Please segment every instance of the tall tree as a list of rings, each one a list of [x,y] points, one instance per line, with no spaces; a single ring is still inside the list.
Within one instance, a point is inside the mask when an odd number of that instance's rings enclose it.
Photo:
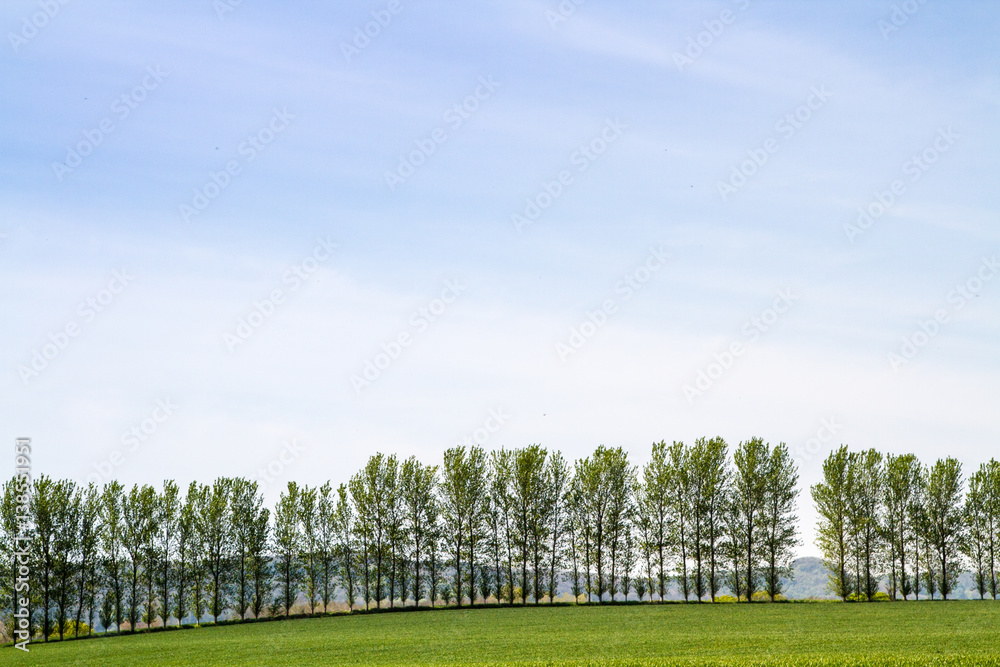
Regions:
[[[983,466],[985,477],[985,510],[988,539],[987,553],[990,577],[990,588],[991,596],[994,600],[998,598],[998,583],[1000,583],[1000,463],[996,459],[992,459]]]
[[[99,582],[98,558],[102,528],[100,520],[99,492],[95,483],[91,482],[87,487],[79,489],[80,497],[80,506],[78,543],[79,569],[77,609],[75,633],[78,637],[85,609],[89,612],[88,623],[91,632],[95,625],[96,599]]]
[[[321,580],[320,589],[323,613],[329,612],[329,604],[333,601],[334,589],[334,578],[336,566],[336,544],[337,538],[334,489],[328,480],[319,489],[317,493],[317,556],[319,563]]]
[[[751,602],[759,584],[760,562],[763,549],[762,540],[762,525],[767,497],[767,474],[770,463],[769,447],[759,438],[753,438],[740,444],[734,454],[735,473],[734,480],[734,502],[735,522],[739,528],[739,535],[742,539],[743,588],[745,589],[747,602]]]
[[[53,540],[53,565],[54,597],[56,616],[56,629],[61,641],[68,626],[68,620],[76,591],[78,556],[78,537],[81,502],[75,482],[68,480],[56,481],[52,498],[55,516],[55,530]]]
[[[415,457],[409,457],[401,466],[400,487],[405,518],[405,533],[409,539],[409,545],[407,549],[408,561],[413,569],[411,582],[414,604],[418,605],[423,595],[424,581],[421,576],[430,548],[438,511],[436,505],[437,466],[422,465]]]
[[[355,514],[350,499],[347,485],[342,484],[338,486],[335,513],[336,549],[339,566],[339,581],[345,592],[346,600],[351,612],[356,602],[356,569],[357,555],[355,545]]]
[[[515,520],[514,524],[517,561],[520,566],[521,598],[522,604],[527,604],[529,592],[529,571],[534,572],[536,585],[534,589],[536,603],[540,594],[537,572],[541,559],[541,552],[545,544],[546,515],[548,510],[545,495],[545,465],[547,454],[546,450],[537,444],[514,451],[511,484]]]
[[[670,496],[670,508],[673,518],[672,540],[676,550],[679,589],[684,600],[689,601],[693,581],[688,574],[688,564],[691,535],[690,534],[694,511],[693,504],[694,497],[691,458],[691,450],[684,443],[675,441],[668,449],[668,485]]]
[[[310,614],[315,614],[316,605],[319,600],[321,567],[318,555],[319,545],[319,536],[317,510],[318,504],[317,488],[304,485],[299,493],[299,523],[302,533],[300,559],[303,565],[306,601],[309,607]]]
[[[279,583],[280,597],[285,615],[290,616],[292,606],[298,594],[298,587],[301,576],[301,566],[300,557],[302,540],[300,522],[300,490],[296,482],[289,482],[286,491],[281,493],[275,512],[275,523],[273,532],[275,559],[279,575]]]
[[[114,601],[113,617],[116,628],[120,633],[124,617],[124,583],[122,579],[122,567],[124,548],[124,533],[123,519],[124,489],[118,481],[111,481],[104,486],[99,502],[100,518],[103,528],[101,535],[102,567],[104,577]]]
[[[939,567],[939,586],[943,599],[947,599],[957,583],[961,568],[960,546],[964,536],[964,529],[962,501],[962,489],[963,483],[961,465],[956,459],[949,457],[937,461],[930,471],[927,490],[927,511],[929,522],[929,535],[935,554],[935,558]]]
[[[171,575],[172,565],[176,556],[178,524],[180,508],[179,489],[176,483],[171,480],[165,480],[163,486],[163,490],[157,499],[156,506],[157,519],[156,524],[156,544],[158,568],[158,577],[160,604],[162,623],[165,628],[170,614],[170,592],[174,587],[174,579]]]
[[[255,549],[263,549],[259,535],[259,516],[263,508],[263,498],[260,492],[258,483],[244,478],[232,479],[231,485],[228,511],[231,518],[230,552],[233,564],[232,571],[235,591],[233,600],[236,606],[236,611],[242,621],[245,617],[255,597],[253,576]]]
[[[463,585],[463,571],[468,574],[469,590],[473,591],[470,602],[474,602],[474,592],[476,547],[482,537],[484,518],[482,496],[485,492],[485,453],[481,448],[460,446],[448,449],[444,454],[444,462],[440,487],[442,498],[442,510],[445,538],[452,556],[452,565],[454,569],[454,589],[458,606],[462,605]]]
[[[567,501],[566,497],[569,479],[569,465],[559,452],[553,452],[549,457],[546,473],[546,485],[548,500],[550,526],[549,530],[550,538],[548,583],[547,592],[550,603],[554,603],[558,590],[558,572],[562,567],[564,562],[565,542],[568,520]]]
[[[852,456],[850,470],[852,482],[849,509],[849,526],[855,554],[856,572],[856,594],[859,599],[873,601],[878,589],[881,576],[883,544],[881,528],[883,524],[881,499],[883,494],[884,470],[882,454],[872,448]]]
[[[782,579],[793,577],[792,563],[795,547],[799,544],[796,527],[798,518],[795,512],[798,493],[797,485],[799,477],[796,466],[785,444],[781,443],[772,449],[766,472],[767,485],[762,516],[765,564],[764,589],[773,602],[782,591]]]
[[[829,589],[845,602],[851,593],[852,584],[848,571],[849,547],[848,517],[851,490],[849,484],[850,454],[846,446],[842,446],[837,450],[831,453],[823,463],[823,481],[813,486],[811,491],[819,518],[817,528],[817,544],[824,558],[824,564],[830,573]]]
[[[149,548],[155,532],[155,508],[157,495],[155,489],[150,485],[134,486],[124,498],[122,506],[123,538],[122,543],[128,558],[128,620],[131,632],[135,632],[145,610],[150,610],[155,601],[151,595],[152,586],[148,584],[145,592],[141,588],[146,574],[156,566],[149,561],[152,554]],[[144,596],[146,604],[142,605]]]
[[[232,519],[229,498],[233,485],[232,478],[220,478],[215,480],[203,498],[200,506],[201,524],[204,530],[206,563],[210,589],[210,606],[209,611],[215,623],[229,604],[230,579],[232,558]]]
[[[916,456],[909,454],[904,455],[889,455],[886,460],[885,471],[885,483],[883,487],[883,503],[885,510],[885,531],[889,544],[889,552],[891,560],[891,576],[892,598],[898,593],[905,599],[914,591],[913,581],[909,575],[908,566],[913,566],[909,559],[910,547],[914,537],[913,515],[910,509],[918,489],[921,468]]]
[[[391,512],[395,501],[398,466],[396,457],[379,453],[369,458],[364,469],[351,479],[350,486],[355,507],[358,514],[358,527],[360,531],[364,550],[366,597],[375,601],[377,607],[381,607],[381,601],[386,595],[386,580],[390,572]],[[371,565],[374,565],[374,587],[369,584]]]
[[[606,531],[610,569],[609,590],[613,601],[616,588],[623,573],[632,567],[632,563],[625,560],[626,548],[631,537],[632,520],[634,512],[634,488],[636,484],[636,469],[629,464],[627,454],[621,447],[612,449],[601,449],[601,466],[604,472],[609,498],[607,518],[608,530]],[[627,589],[623,591],[627,596]]]
[[[190,610],[188,597],[193,581],[193,571],[200,552],[197,547],[197,514],[199,487],[198,482],[191,482],[183,502],[178,511],[175,576],[176,587],[175,604],[175,615],[178,620],[178,624],[182,625]]]
[[[504,449],[492,451],[489,458],[488,478],[489,482],[489,494],[487,518],[488,550],[493,562],[493,571],[494,595],[498,603],[503,601],[506,588],[513,588],[512,559],[512,544],[510,532],[510,516],[512,501],[510,490],[510,481],[511,451]],[[513,591],[509,593],[511,604]]]
[[[58,483],[47,476],[43,475],[35,480],[30,502],[31,517],[34,528],[33,553],[34,578],[41,585],[39,590],[42,616],[42,632],[47,642],[52,630],[52,611],[54,599],[55,571],[57,557],[57,533],[59,526]]]
[[[985,598],[990,586],[989,582],[990,578],[988,557],[989,535],[987,511],[988,480],[985,465],[969,478],[969,487],[966,497],[964,511],[965,530],[964,534],[965,538],[960,545],[962,551],[973,565],[974,581],[981,600]]]
[[[651,458],[643,470],[643,482],[640,500],[640,513],[647,518],[651,528],[655,549],[657,576],[657,584],[656,588],[661,603],[666,596],[667,574],[666,576],[668,551],[670,547],[669,534],[671,529],[670,478],[670,468],[667,461],[667,446],[664,440],[653,444]]]
[[[724,517],[725,497],[730,481],[730,474],[728,466],[728,445],[720,436],[703,442],[697,461],[701,478],[698,512],[702,518],[703,530],[702,534],[708,558],[708,588],[711,599],[714,603],[721,586],[721,575],[722,553],[725,537]]]

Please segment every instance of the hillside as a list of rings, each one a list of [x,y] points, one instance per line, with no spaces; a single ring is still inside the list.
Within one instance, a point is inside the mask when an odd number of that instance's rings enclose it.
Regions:
[[[1000,620],[1000,604],[989,602],[854,605],[819,603],[768,605],[611,605],[424,610],[417,612],[359,614],[194,629],[31,646],[30,661],[33,665],[75,664],[120,667],[260,664],[275,667],[298,665],[464,665],[487,664],[628,666],[697,664],[742,667],[751,665],[910,665],[939,664],[1000,666],[996,633]],[[0,649],[0,663],[23,658],[11,648]]]

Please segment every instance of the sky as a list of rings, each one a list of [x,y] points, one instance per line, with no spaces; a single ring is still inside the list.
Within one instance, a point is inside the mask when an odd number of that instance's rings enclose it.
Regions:
[[[800,468],[801,555],[816,555],[810,486],[821,478],[823,458],[842,444],[934,459],[955,455],[969,473],[1000,450],[1000,224],[1000,128],[1000,7],[994,2],[631,2],[531,0],[479,3],[392,0],[349,3],[206,0],[148,3],[9,0],[0,11],[0,365],[0,429],[5,440],[32,437],[34,475],[135,484],[245,476],[259,480],[270,503],[287,481],[344,483],[376,451],[438,463],[445,449],[464,442],[509,449],[537,443],[577,460],[601,444],[624,448],[638,467],[647,462],[652,442],[722,436],[732,447],[754,436],[789,446]],[[13,474],[13,451],[0,464]]]

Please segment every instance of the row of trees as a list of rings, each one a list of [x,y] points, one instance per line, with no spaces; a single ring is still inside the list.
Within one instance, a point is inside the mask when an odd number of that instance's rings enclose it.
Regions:
[[[885,455],[873,449],[855,453],[843,446],[828,457],[823,466],[824,481],[811,489],[819,515],[818,542],[831,574],[830,591],[844,599],[874,600],[884,582],[891,599],[939,595],[946,600],[954,590],[960,574],[971,566],[979,596],[997,598],[1000,560],[1000,465],[995,459],[983,465],[969,480],[966,494],[961,464],[953,458],[940,459],[931,467],[924,466],[914,455]]]
[[[797,472],[784,443],[773,447],[756,438],[743,442],[731,453],[722,438],[700,439],[693,444],[657,442],[642,470],[631,464],[624,449],[602,447],[571,464],[560,454],[538,446],[488,452],[476,446],[447,449],[439,466],[377,453],[346,484],[311,487],[289,482],[271,514],[255,481],[221,478],[210,485],[192,483],[184,493],[170,480],[159,489],[140,484],[127,491],[116,481],[100,487],[41,477],[33,482],[28,521],[18,523],[16,482],[6,484],[0,504],[0,610],[8,620],[15,606],[16,562],[14,536],[23,530],[31,533],[31,617],[45,637],[99,622],[105,628],[235,617],[289,614],[297,602],[313,613],[342,598],[349,608],[492,601],[510,604],[556,600],[562,582],[576,599],[601,602],[633,596],[651,601],[674,595],[692,601],[714,600],[725,587],[740,599],[780,596],[783,578],[790,576],[796,533]]]

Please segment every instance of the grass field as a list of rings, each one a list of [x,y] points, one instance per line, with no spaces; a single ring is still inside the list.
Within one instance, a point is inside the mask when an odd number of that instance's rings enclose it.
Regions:
[[[963,601],[943,603],[708,605],[581,606],[442,610],[402,613],[360,614],[265,623],[222,626],[31,646],[30,655],[6,647],[0,651],[0,664],[129,666],[208,665],[464,665],[489,664],[580,665],[979,665],[1000,665],[1000,603]]]

